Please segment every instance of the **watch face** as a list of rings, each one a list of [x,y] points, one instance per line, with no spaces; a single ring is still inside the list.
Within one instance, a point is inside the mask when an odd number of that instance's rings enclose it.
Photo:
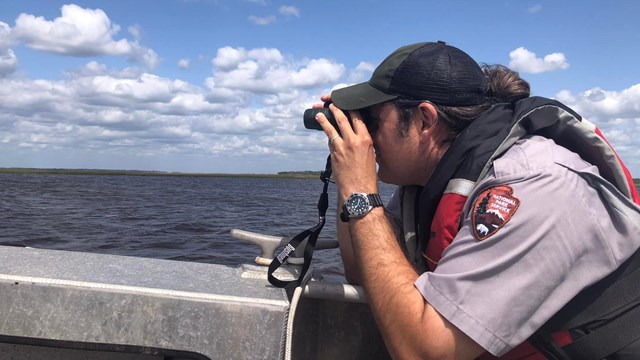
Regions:
[[[367,213],[370,209],[370,205],[366,195],[362,194],[353,194],[348,200],[346,204],[346,209],[347,207],[348,213],[352,216],[361,216]]]

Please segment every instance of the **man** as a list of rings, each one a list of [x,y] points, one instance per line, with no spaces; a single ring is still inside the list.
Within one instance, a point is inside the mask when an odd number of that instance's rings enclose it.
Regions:
[[[574,299],[595,286],[609,287],[620,275],[614,271],[629,273],[628,261],[640,246],[640,206],[640,199],[627,170],[594,127],[562,104],[546,99],[529,97],[529,85],[514,72],[501,66],[481,68],[469,55],[442,42],[413,44],[399,48],[379,65],[368,82],[333,91],[330,97],[324,97],[339,125],[336,130],[321,113],[316,117],[329,139],[333,171],[338,190],[338,236],[348,282],[363,284],[373,313],[391,356],[398,359],[470,359],[489,354],[506,358],[545,358],[525,341],[559,316],[577,309]],[[577,340],[580,335],[574,330],[543,334],[551,340],[536,345],[548,356],[560,347]],[[377,194],[377,179],[402,186],[386,212]],[[580,296],[580,303],[593,303],[597,295]]]

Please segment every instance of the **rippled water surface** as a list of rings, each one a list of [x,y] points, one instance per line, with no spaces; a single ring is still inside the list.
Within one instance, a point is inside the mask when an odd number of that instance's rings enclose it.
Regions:
[[[243,263],[251,263],[260,252],[258,248],[231,238],[229,231],[235,228],[279,236],[292,236],[317,223],[317,200],[322,188],[321,180],[254,178],[86,175],[0,174],[0,243],[45,248],[214,263],[234,266]],[[315,252],[313,266],[326,273],[341,274],[343,270],[338,249]],[[319,239],[335,239],[335,187],[329,186],[331,206],[327,215],[327,223]],[[381,184],[381,193],[386,201],[393,190],[392,186]]]

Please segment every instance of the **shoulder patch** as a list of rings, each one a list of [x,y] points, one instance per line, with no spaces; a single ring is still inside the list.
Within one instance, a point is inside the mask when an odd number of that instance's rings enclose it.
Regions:
[[[485,190],[477,197],[473,206],[472,215],[473,236],[478,240],[483,240],[494,234],[509,221],[516,211],[520,203],[519,199],[513,196],[513,189],[507,185],[499,185]]]

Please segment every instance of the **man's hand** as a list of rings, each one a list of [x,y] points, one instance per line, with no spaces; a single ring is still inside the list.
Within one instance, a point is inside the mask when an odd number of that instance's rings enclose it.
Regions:
[[[331,125],[323,114],[319,113],[316,118],[330,141],[329,145],[331,156],[333,173],[338,189],[341,201],[343,201],[354,192],[371,193],[378,193],[375,156],[373,148],[373,142],[362,118],[358,112],[350,111],[351,125],[345,114],[331,103],[329,107],[333,114],[339,127],[340,133]],[[331,101],[328,96],[321,99]]]

